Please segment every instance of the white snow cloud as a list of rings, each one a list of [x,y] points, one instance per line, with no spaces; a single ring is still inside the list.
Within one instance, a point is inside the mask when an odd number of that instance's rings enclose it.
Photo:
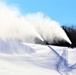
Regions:
[[[50,41],[52,42],[53,42],[54,38],[55,38],[57,35],[59,39],[60,37],[64,39],[69,42],[70,42],[70,41],[62,29],[60,28],[59,23],[53,20],[46,16],[42,13],[41,12],[33,13],[28,13],[22,16],[21,15],[21,14],[18,8],[10,5],[6,5],[8,4],[6,3],[1,2],[0,5],[0,36],[4,36],[1,38],[4,38],[7,34],[8,36],[8,33],[4,33],[8,30],[8,32],[10,32],[10,28],[9,30],[10,24],[12,29],[13,27],[15,30],[17,25],[18,28],[16,29],[20,28],[18,29],[23,28],[22,31],[22,33],[25,26],[26,25],[34,26],[34,27],[39,25],[42,26],[43,26],[41,30],[43,30],[43,31],[45,32],[44,33],[42,33],[43,36],[41,37],[45,36],[43,37],[46,39],[47,38],[49,37],[46,35],[44,35],[45,33],[46,32],[47,33],[48,33],[48,35],[50,34],[54,34],[51,36],[49,36],[51,39],[53,39],[53,40]],[[47,30],[44,31],[44,30],[45,28],[46,30],[47,28],[48,32],[45,31]],[[49,30],[48,29],[49,27],[50,29]],[[58,35],[59,33],[59,37]],[[46,36],[47,36],[46,38],[45,37]],[[47,40],[49,41],[51,40],[49,40]],[[17,33],[17,30],[16,31]]]

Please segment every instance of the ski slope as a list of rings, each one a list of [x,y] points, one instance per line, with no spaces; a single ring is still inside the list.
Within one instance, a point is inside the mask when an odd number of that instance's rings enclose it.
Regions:
[[[75,51],[76,49],[73,49],[65,47],[61,47],[50,45],[43,45],[35,44],[21,43],[17,41],[2,41],[1,39],[0,44],[0,75],[74,75],[76,74],[75,70],[76,72],[76,58],[75,60],[76,55],[76,51]]]

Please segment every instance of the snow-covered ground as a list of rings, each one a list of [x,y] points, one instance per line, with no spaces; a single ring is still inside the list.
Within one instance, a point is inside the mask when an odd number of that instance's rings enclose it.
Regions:
[[[5,41],[5,42],[1,40],[0,43],[0,75],[74,75],[76,74],[75,70],[76,72],[76,57],[75,59],[76,55],[76,51],[75,51],[76,49],[73,49],[65,47],[60,47],[51,45],[47,45],[31,44],[23,43],[12,41]]]

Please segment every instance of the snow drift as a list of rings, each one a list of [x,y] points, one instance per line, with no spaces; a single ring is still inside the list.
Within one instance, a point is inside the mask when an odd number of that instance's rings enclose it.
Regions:
[[[26,43],[22,44],[21,42],[15,41],[17,42],[13,41],[5,41],[7,42],[0,40],[0,74],[3,75],[27,75],[25,74],[30,75],[51,75],[49,74],[56,75],[75,75],[76,73],[76,59],[73,58],[76,56],[75,52],[76,53],[75,49],[72,49],[71,52],[69,48],[61,47],[54,46],[48,45],[50,46],[45,45],[29,44]],[[71,55],[71,57],[69,56],[67,55]],[[69,63],[68,61],[69,59]]]
[[[31,14],[26,14],[25,16],[21,16],[21,15],[18,9],[14,7],[11,7],[5,4],[0,4],[0,39],[5,40],[16,40],[29,43],[44,44],[45,44],[45,42],[49,43],[50,44],[63,40],[69,42],[71,45],[71,42],[64,31],[59,25],[58,23],[45,16],[41,13]]]

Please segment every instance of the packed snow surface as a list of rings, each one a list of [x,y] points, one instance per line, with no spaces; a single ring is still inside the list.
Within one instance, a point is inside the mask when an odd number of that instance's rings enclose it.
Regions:
[[[15,41],[2,41],[1,39],[0,44],[0,74],[3,75],[75,75],[76,73],[76,63],[75,65],[76,61],[75,57],[76,55],[76,51],[75,51],[76,49],[73,49],[65,47],[61,47],[50,45],[45,45],[33,44],[23,43]]]

